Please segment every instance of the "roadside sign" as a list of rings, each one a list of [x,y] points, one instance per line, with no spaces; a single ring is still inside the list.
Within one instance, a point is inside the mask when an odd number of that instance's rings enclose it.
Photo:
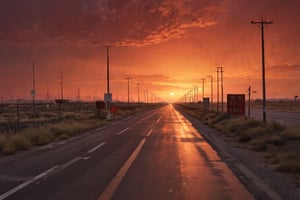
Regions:
[[[111,103],[112,101],[112,93],[104,93],[104,100],[106,103],[109,102]]]
[[[32,89],[31,92],[31,96],[34,97],[35,97],[36,93],[34,89]]]
[[[203,99],[203,109],[205,110],[209,110],[210,104],[210,99],[205,97]]]
[[[112,106],[110,111],[112,112],[110,113],[117,113],[118,109],[118,107],[114,105]]]
[[[245,95],[243,94],[228,94],[227,97],[227,110],[228,114],[237,115],[245,115]]]

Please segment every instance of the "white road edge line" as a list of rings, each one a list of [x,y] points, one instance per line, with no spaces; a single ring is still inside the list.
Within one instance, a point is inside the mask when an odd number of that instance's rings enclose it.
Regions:
[[[70,166],[80,160],[84,158],[81,157],[77,157],[73,159],[68,162],[60,167],[59,171],[61,171],[66,168]]]
[[[141,150],[147,139],[143,138],[137,147],[126,162],[118,172],[107,187],[99,198],[98,200],[110,200],[116,190],[123,179],[128,170]]]
[[[120,135],[128,130],[130,128],[126,128],[124,129],[116,134],[116,135]]]
[[[159,122],[164,114],[165,113],[163,113],[156,122],[157,124]]]
[[[146,135],[146,137],[149,137],[153,131],[153,129],[151,129],[151,131],[150,129]]]
[[[88,151],[88,154],[90,154],[97,150],[99,148],[105,145],[107,143],[104,142],[100,144],[93,148]]]
[[[56,169],[57,168],[60,166],[55,166],[46,171],[25,182],[10,190],[5,193],[4,192],[1,196],[0,194],[0,200],[3,200],[8,197],[22,189],[34,182],[41,178],[45,176]]]

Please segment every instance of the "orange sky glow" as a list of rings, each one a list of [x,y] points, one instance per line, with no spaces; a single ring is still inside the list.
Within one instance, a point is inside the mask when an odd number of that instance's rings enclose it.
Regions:
[[[32,81],[32,65],[34,61],[36,80],[36,99],[47,99],[60,98],[60,75],[63,75],[64,98],[75,100],[80,89],[80,100],[102,100],[106,89],[106,45],[110,45],[110,90],[113,95],[113,100],[127,101],[127,77],[131,77],[130,82],[130,101],[138,101],[138,82],[140,91],[140,100],[145,101],[146,93],[169,102],[177,101],[194,88],[198,86],[199,98],[202,98],[202,83],[201,78],[205,78],[204,96],[210,97],[210,74],[214,79],[214,98],[216,98],[216,67],[223,66],[224,94],[235,93],[246,93],[249,86],[256,92],[251,95],[253,99],[262,98],[261,63],[261,30],[249,21],[263,19],[274,23],[265,27],[266,89],[268,98],[292,98],[296,95],[300,95],[300,28],[299,15],[300,1],[296,0],[200,0],[96,0],[84,1],[62,0],[29,0],[25,1],[1,0],[0,6],[0,95],[4,100],[31,99]]]

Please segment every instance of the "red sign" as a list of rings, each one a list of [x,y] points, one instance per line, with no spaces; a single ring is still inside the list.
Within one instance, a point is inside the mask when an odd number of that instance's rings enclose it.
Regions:
[[[116,112],[117,114],[118,108],[118,107],[114,105],[112,106],[111,107],[111,113],[115,114]]]
[[[228,114],[239,115],[245,115],[245,95],[243,94],[228,94],[227,97],[227,110]]]

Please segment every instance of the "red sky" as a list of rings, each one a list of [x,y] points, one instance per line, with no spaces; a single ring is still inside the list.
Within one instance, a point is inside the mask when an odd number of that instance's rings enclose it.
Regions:
[[[148,91],[166,101],[178,100],[195,86],[199,86],[199,98],[202,97],[202,85],[201,78],[205,78],[205,96],[210,96],[210,84],[208,75],[214,75],[214,89],[216,93],[216,67],[222,66],[224,71],[224,93],[245,93],[249,86],[258,93],[253,94],[252,98],[262,98],[261,73],[261,33],[259,28],[249,22],[253,20],[258,21],[262,19],[275,23],[265,28],[265,45],[267,98],[292,98],[300,93],[300,23],[299,19],[300,1],[296,0],[175,0],[47,0],[0,0],[0,94],[4,100],[22,98],[29,99],[32,88],[32,62],[35,62],[37,99],[45,99],[48,91],[50,98],[57,98],[60,92],[60,74],[63,74],[64,98],[75,99],[79,87],[81,99],[93,98],[102,99],[106,89],[106,52],[105,45],[110,45],[111,90],[114,100],[127,101],[127,77],[133,77],[130,81],[130,91],[131,101],[137,101],[138,82],[140,82],[140,99],[144,101],[144,91]],[[171,96],[172,91],[175,95]]]

